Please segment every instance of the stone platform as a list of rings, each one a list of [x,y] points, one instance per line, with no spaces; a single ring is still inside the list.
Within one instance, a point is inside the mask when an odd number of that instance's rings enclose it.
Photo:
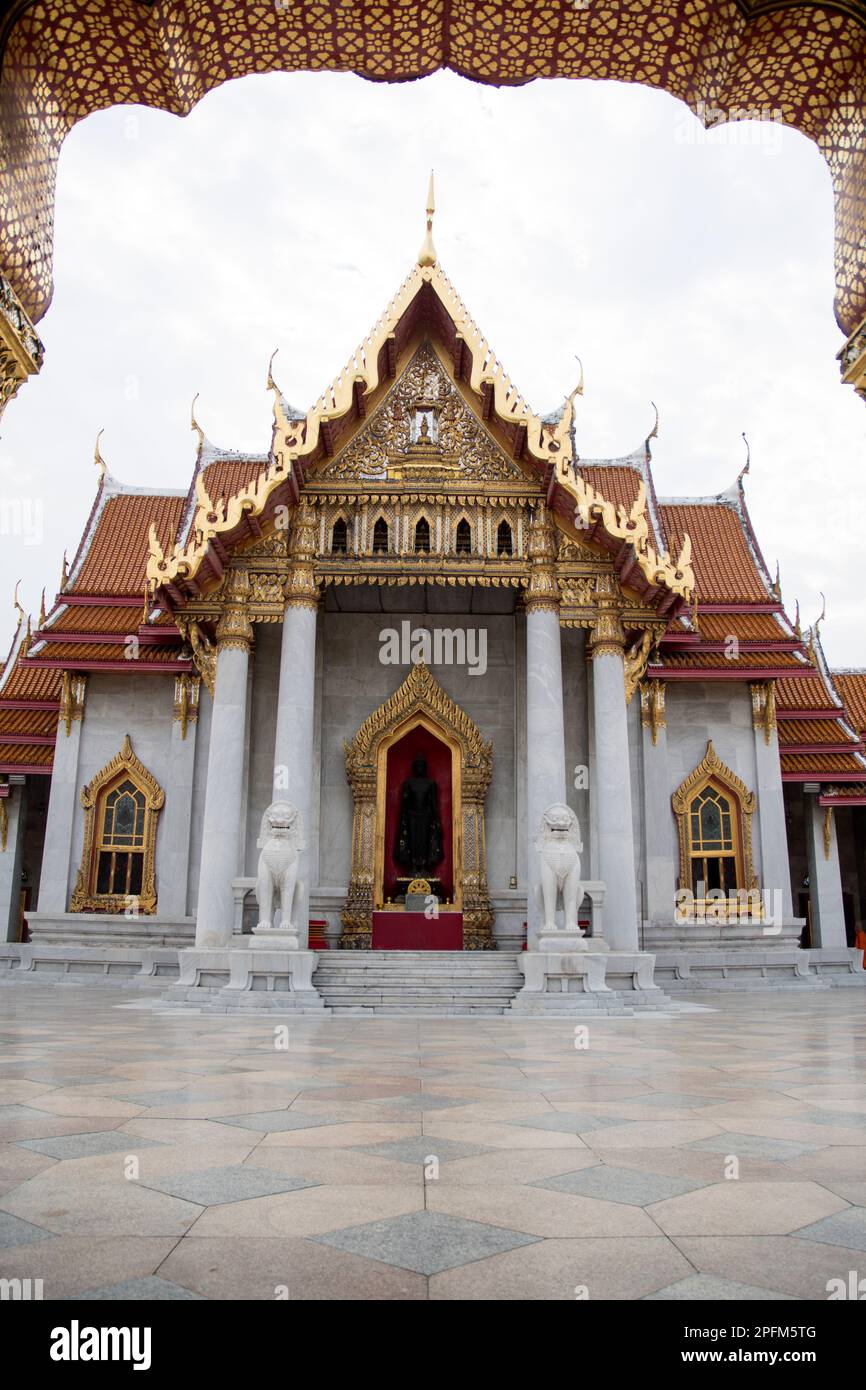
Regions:
[[[299,1013],[321,1013],[325,1011],[323,1000],[311,981],[319,956],[311,951],[263,947],[252,938],[240,938],[245,944],[225,949],[206,949],[190,948],[179,953],[180,972],[178,981],[167,989],[166,998],[169,1003],[193,1004],[210,1012],[222,1013],[257,1010]]]

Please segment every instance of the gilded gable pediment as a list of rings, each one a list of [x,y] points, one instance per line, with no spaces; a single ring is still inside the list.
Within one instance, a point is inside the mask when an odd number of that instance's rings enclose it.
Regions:
[[[367,423],[327,465],[316,471],[316,481],[368,482],[415,485],[422,482],[526,483],[526,475],[496,444],[453,383],[431,345],[426,342],[419,347],[398,380]]]

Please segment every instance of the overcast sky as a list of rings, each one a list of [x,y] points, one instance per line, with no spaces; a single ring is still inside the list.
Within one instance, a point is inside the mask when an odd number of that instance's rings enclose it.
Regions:
[[[421,241],[428,170],[437,170],[436,245],[442,265],[520,390],[538,412],[554,408],[576,382],[575,353],[585,362],[586,393],[577,415],[577,449],[583,457],[614,457],[633,450],[651,429],[654,399],[662,417],[653,463],[658,494],[708,495],[729,487],[744,462],[743,430],[752,444],[748,502],[768,565],[780,559],[784,599],[810,621],[827,593],[826,651],[834,665],[866,665],[866,643],[853,561],[863,545],[866,408],[839,380],[835,355],[844,340],[833,319],[833,219],[830,176],[816,148],[797,133],[763,121],[706,133],[685,107],[664,94],[617,83],[538,82],[519,89],[492,90],[447,74],[393,87],[334,73],[243,78],[211,94],[185,120],[137,107],[98,112],[77,126],[65,143],[59,167],[54,303],[39,328],[47,349],[43,373],[24,387],[0,426],[0,499],[3,516],[0,646],[12,635],[12,587],[19,576],[24,607],[37,613],[41,586],[56,593],[64,547],[73,553],[97,488],[93,440],[104,425],[103,453],[114,475],[128,484],[186,488],[196,453],[188,412],[197,391],[199,422],[216,445],[265,452],[270,441],[271,399],[264,391],[268,358],[279,347],[273,375],[292,404],[307,409],[364,337],[414,262]]]

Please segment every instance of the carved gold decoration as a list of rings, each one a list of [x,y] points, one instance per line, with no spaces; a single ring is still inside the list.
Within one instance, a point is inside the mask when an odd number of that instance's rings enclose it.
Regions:
[[[83,717],[87,684],[87,676],[63,670],[61,678],[61,691],[58,724],[65,729],[66,737],[70,736],[73,722],[79,722]]]
[[[665,550],[660,556],[649,540],[650,529],[646,511],[647,504],[645,484],[641,480],[633,506],[628,511],[622,503],[616,505],[604,499],[589,482],[576,475],[569,483],[569,488],[576,500],[575,514],[578,525],[588,531],[600,521],[608,535],[626,541],[633,546],[636,560],[643,574],[651,583],[663,586],[687,599],[691,598],[695,582],[691,561],[691,538],[686,534],[678,557],[675,562]],[[559,476],[560,465],[557,461],[557,479],[566,484]]]
[[[229,649],[249,651],[253,640],[253,634],[248,605],[250,590],[250,582],[248,572],[244,569],[231,569],[226,576],[223,588],[224,604],[221,616],[217,625],[217,652]]]
[[[838,355],[843,382],[853,387],[857,394],[866,400],[866,318],[856,328]]]
[[[214,697],[215,687],[217,650],[215,645],[203,631],[199,623],[185,614],[179,614],[176,618],[177,625],[182,635],[190,646],[195,664],[210,695]]]
[[[765,744],[769,745],[773,734],[777,729],[775,683],[773,680],[767,682],[755,683],[750,684],[754,729],[763,731]]]
[[[644,631],[625,652],[624,660],[625,693],[627,705],[630,702],[639,683],[642,679],[647,667],[654,639],[652,631]]]
[[[303,496],[294,516],[290,551],[291,561],[291,570],[286,590],[286,606],[309,608],[315,611],[319,604],[320,594],[315,575],[315,561],[317,545],[315,507]]]
[[[640,682],[641,716],[642,727],[650,729],[652,744],[657,745],[659,731],[666,726],[665,697],[665,682],[659,679]]]
[[[420,894],[429,895],[431,892],[431,884],[427,879],[419,878],[411,881],[408,885],[407,890],[407,894]]]
[[[622,655],[625,643],[625,635],[620,614],[620,606],[621,596],[617,579],[612,572],[603,572],[598,575],[596,583],[596,617],[592,628],[589,649],[589,656],[593,657],[612,653]]]
[[[173,721],[181,723],[181,740],[186,739],[189,724],[197,722],[201,679],[184,673],[176,676],[173,709]]]
[[[156,911],[157,901],[155,878],[155,849],[158,815],[164,803],[164,792],[154,777],[135,756],[128,733],[119,752],[81,791],[80,800],[85,812],[82,859],[70,905],[70,912],[97,911],[122,912],[133,906],[141,913],[152,914]],[[113,789],[127,778],[144,794],[145,802],[142,889],[137,897],[97,895],[95,890],[99,847],[102,831],[101,819],[105,799]]]
[[[10,400],[14,398],[22,383],[30,376],[39,372],[42,364],[44,350],[29,318],[8,280],[0,272],[0,417]]]
[[[366,483],[408,481],[412,488],[423,478],[435,483],[445,482],[526,483],[526,473],[497,446],[463,399],[429,341],[419,346],[406,369],[367,422],[333,461],[315,470],[315,484],[355,481]],[[436,444],[413,444],[413,423],[417,409],[436,415]]]
[[[283,396],[274,389],[274,433],[271,460],[258,476],[229,500],[214,504],[208,496],[200,473],[196,482],[197,506],[189,540],[166,556],[155,527],[151,528],[147,580],[153,589],[194,578],[213,541],[262,515],[273,493],[284,486],[302,460],[312,481],[370,480],[438,484],[460,478],[462,468],[488,481],[546,480],[553,464],[556,483],[573,498],[580,526],[602,524],[615,538],[628,539],[647,578],[688,599],[694,584],[687,536],[677,563],[649,546],[644,491],[629,514],[617,509],[575,474],[572,435],[575,387],[555,421],[536,416],[513,385],[438,264],[414,268],[374,329],[303,421],[289,418]],[[379,363],[403,315],[421,291],[435,295],[454,328],[469,381],[460,393],[431,346],[424,343],[370,422],[360,424],[332,464],[321,464],[318,453],[334,422],[355,413],[356,398],[372,401],[382,386]],[[517,430],[524,467],[510,462],[464,401],[473,397],[479,414],[514,438]],[[435,423],[435,449],[430,428],[413,436],[412,416],[421,406]],[[558,593],[538,591],[537,605],[558,607]],[[305,590],[297,594],[297,601],[310,604],[314,597],[302,569]],[[442,548],[441,532],[431,545],[431,554]]]
[[[689,822],[689,811],[694,798],[709,784],[715,785],[732,798],[734,811],[733,820],[736,824],[735,853],[739,878],[743,889],[749,893],[759,888],[753,865],[751,819],[757,807],[757,797],[736,774],[719,759],[710,739],[704,759],[684,780],[673,794],[671,800],[678,827],[680,858],[679,886],[683,889],[691,889],[691,830]]]
[[[527,611],[549,611],[559,613],[560,591],[555,568],[556,552],[556,532],[545,506],[539,505],[535,510],[529,526],[529,543],[528,550],[531,567],[529,587],[525,595],[525,604]]]
[[[823,848],[825,861],[830,859],[832,845],[833,813],[834,808],[827,805],[823,819]]]
[[[382,903],[387,752],[412,727],[425,726],[452,749],[452,788],[454,892],[455,908],[463,912],[465,949],[492,949],[492,918],[487,881],[484,803],[492,771],[492,743],[484,741],[476,725],[443,690],[424,663],[415,665],[398,689],[360,727],[351,743],[345,744],[347,774],[354,800],[351,879],[343,917],[343,946],[369,947],[373,910]]]

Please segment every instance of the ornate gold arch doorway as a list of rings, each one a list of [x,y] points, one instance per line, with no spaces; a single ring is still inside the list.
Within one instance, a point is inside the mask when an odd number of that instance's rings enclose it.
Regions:
[[[385,828],[388,762],[389,754],[412,730],[422,730],[447,747],[451,760],[451,827],[453,903],[463,914],[463,936],[465,949],[486,949],[492,947],[492,914],[487,883],[485,801],[492,771],[493,744],[485,741],[474,722],[443,690],[424,663],[417,663],[397,690],[361,726],[352,741],[345,744],[347,775],[354,798],[351,877],[343,918],[343,947],[370,948],[373,910],[383,905],[386,874]]]
[[[255,72],[340,70],[391,83],[422,77],[444,68],[492,85],[518,84],[540,78],[588,78],[635,82],[666,91],[690,105],[709,125],[754,110],[794,126],[816,143],[831,169],[836,211],[836,315],[849,340],[841,355],[843,378],[866,396],[866,0],[590,0],[505,0],[493,5],[470,0],[395,0],[392,4],[254,0],[241,6],[203,0],[11,0],[0,17],[0,124],[4,136],[0,188],[0,407],[41,364],[41,346],[31,326],[43,316],[51,299],[54,184],[62,140],[79,119],[112,104],[137,103],[182,115],[222,82]]]

